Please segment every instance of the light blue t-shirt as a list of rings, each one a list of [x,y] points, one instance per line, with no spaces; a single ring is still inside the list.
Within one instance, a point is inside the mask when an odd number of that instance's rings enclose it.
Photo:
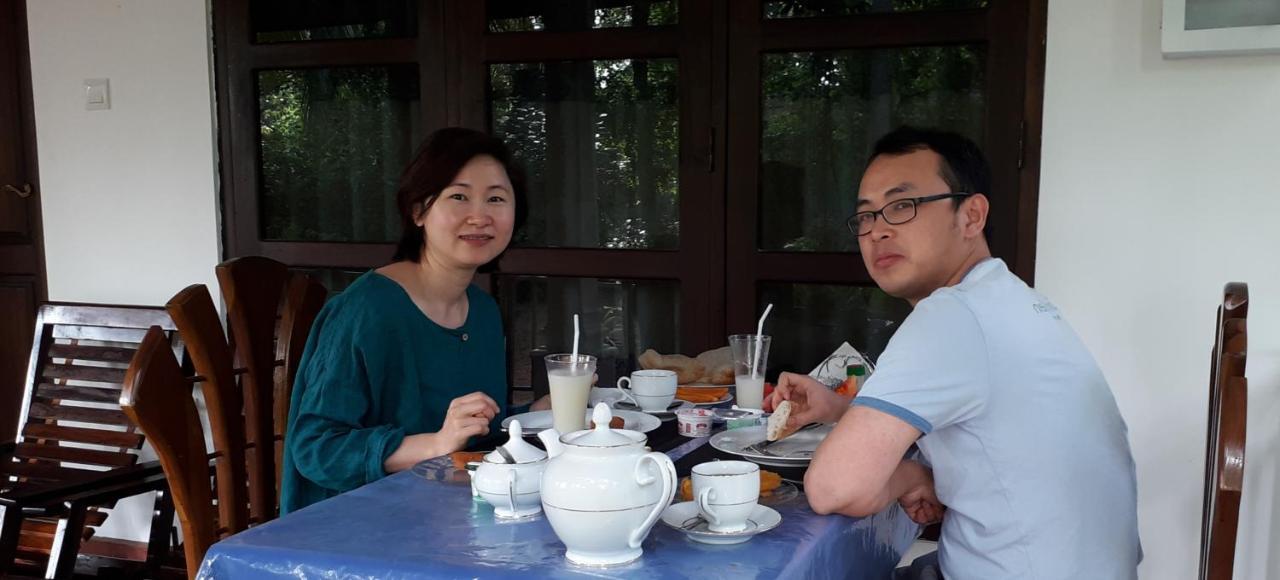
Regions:
[[[854,404],[874,408],[904,420],[925,434],[917,443],[933,469],[938,499],[947,505],[939,548],[940,565],[948,580],[1134,579],[1141,556],[1136,513],[1136,477],[1125,425],[1109,387],[1096,362],[1053,304],[1013,275],[1001,260],[988,259],[975,266],[958,285],[939,289],[918,304],[893,337]]]

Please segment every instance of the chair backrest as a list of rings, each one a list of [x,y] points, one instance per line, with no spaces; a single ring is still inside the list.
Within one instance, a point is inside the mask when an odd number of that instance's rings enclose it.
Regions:
[[[13,456],[0,468],[2,472],[33,483],[62,481],[82,476],[84,472],[135,465],[144,437],[119,408],[120,391],[128,365],[149,327],[160,327],[166,349],[174,356],[183,352],[174,324],[162,308],[51,303],[39,308],[28,369],[24,401]]]
[[[292,273],[286,293],[276,346],[276,359],[284,362],[276,370],[274,402],[274,422],[277,438],[275,463],[277,494],[281,484],[284,447],[292,388],[311,328],[327,298],[327,291],[323,285],[303,273]]]
[[[189,579],[195,577],[205,553],[216,537],[210,486],[208,463],[202,426],[192,396],[192,391],[171,351],[160,328],[154,326],[146,334],[126,372],[120,402],[123,412],[146,432],[163,468],[184,535],[184,555]]]
[[[275,456],[273,414],[276,318],[288,272],[284,264],[268,258],[253,256],[229,260],[217,266],[216,271],[222,293],[227,305],[230,333],[237,359],[248,371],[240,378],[244,396],[244,410],[247,440],[253,447],[247,451],[250,506],[250,514],[255,522],[264,522],[273,518],[277,512]]]
[[[186,345],[196,373],[202,379],[199,384],[205,400],[214,449],[220,455],[215,459],[220,527],[233,534],[248,527],[249,515],[245,453],[246,438],[242,395],[235,376],[232,353],[209,291],[202,283],[184,288],[167,303],[166,307]]]
[[[1247,345],[1246,321],[1248,308],[1248,286],[1243,283],[1234,282],[1225,285],[1223,302],[1218,311],[1215,342],[1212,354],[1209,387],[1208,426],[1199,579],[1212,580],[1232,577],[1240,504],[1244,479],[1247,402],[1247,383],[1245,376]]]

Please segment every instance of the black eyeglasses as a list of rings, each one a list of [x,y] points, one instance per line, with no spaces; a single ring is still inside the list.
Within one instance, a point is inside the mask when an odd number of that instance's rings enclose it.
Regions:
[[[900,199],[889,202],[879,210],[858,212],[849,218],[846,223],[851,232],[858,236],[864,236],[871,233],[877,215],[881,216],[887,224],[899,225],[909,222],[917,216],[917,206],[920,204],[944,199],[957,198],[964,198],[975,194],[972,193],[963,193],[949,192],[921,197]]]

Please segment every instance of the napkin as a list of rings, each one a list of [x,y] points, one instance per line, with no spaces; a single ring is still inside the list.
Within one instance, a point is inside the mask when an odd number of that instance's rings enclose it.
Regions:
[[[846,378],[846,367],[850,365],[862,364],[867,370],[868,378],[874,371],[874,365],[863,355],[848,343],[844,341],[839,347],[810,372],[809,376],[833,389],[839,386]]]

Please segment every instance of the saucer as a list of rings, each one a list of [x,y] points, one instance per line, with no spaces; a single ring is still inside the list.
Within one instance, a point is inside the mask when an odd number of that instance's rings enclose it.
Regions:
[[[695,407],[692,403],[678,399],[672,401],[665,410],[655,410],[653,411],[645,410],[624,398],[614,402],[612,406],[616,409],[634,412],[646,413],[661,418],[659,419],[668,420],[675,418],[675,412],[681,409]]]
[[[773,529],[781,523],[781,514],[769,507],[758,504],[749,517],[746,529],[735,532],[712,532],[705,521],[699,521],[694,525],[695,520],[701,520],[696,502],[679,502],[670,506],[663,512],[661,518],[663,523],[688,536],[691,540],[703,543],[723,545],[736,544],[748,541],[754,536]]]

